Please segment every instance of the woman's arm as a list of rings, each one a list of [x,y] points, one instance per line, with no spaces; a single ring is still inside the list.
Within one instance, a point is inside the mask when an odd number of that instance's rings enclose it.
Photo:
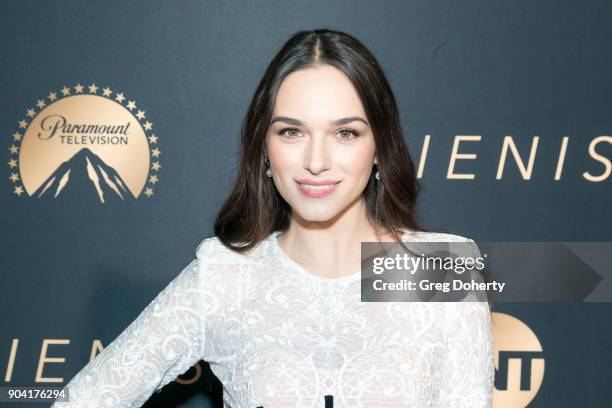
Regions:
[[[443,366],[442,385],[440,392],[439,407],[468,408],[491,408],[494,376],[492,323],[489,305],[486,301],[465,301],[461,302],[445,302],[445,329],[447,350]],[[480,252],[475,244],[476,256],[480,256]]]
[[[205,323],[202,311],[201,288],[204,263],[201,258],[196,258],[179,273],[146,307],[134,321],[94,359],[78,372],[67,385],[69,392],[69,403],[55,402],[51,408],[104,407],[140,407],[147,401],[153,392],[157,391],[183,373],[200,360],[204,353],[205,335]]]

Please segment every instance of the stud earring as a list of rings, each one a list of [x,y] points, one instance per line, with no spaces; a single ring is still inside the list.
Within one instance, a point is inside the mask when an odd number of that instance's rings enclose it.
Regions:
[[[377,163],[373,163],[375,164],[373,165],[376,171],[375,174],[375,178],[378,182],[380,179],[380,174],[379,172]]]
[[[264,157],[264,162],[267,167],[266,174],[267,177],[272,177],[272,173],[270,168],[269,165],[270,164],[269,161],[268,157],[265,154]]]

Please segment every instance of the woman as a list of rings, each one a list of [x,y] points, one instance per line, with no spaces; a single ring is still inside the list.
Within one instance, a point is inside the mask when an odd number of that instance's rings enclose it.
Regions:
[[[360,302],[360,242],[472,241],[457,235],[425,231],[413,220],[418,186],[411,158],[403,140],[395,98],[375,58],[358,40],[344,33],[328,30],[300,31],[289,39],[270,64],[255,93],[243,125],[240,169],[234,188],[215,221],[215,235],[200,242],[194,260],[149,304],[133,323],[67,384],[73,406],[117,407],[138,406],[201,359],[207,361],[224,386],[224,407],[490,407],[493,377],[492,339],[489,309],[487,302]]]

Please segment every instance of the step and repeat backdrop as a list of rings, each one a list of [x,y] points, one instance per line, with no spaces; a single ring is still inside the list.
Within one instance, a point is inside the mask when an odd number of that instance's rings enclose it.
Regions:
[[[198,243],[213,235],[212,222],[236,175],[241,121],[265,67],[292,32],[324,27],[344,31],[360,39],[379,59],[397,98],[407,143],[417,166],[422,189],[418,217],[425,227],[447,230],[480,241],[503,242],[606,243],[612,241],[612,3],[608,1],[474,1],[470,2],[368,1],[234,1],[3,1],[0,5],[0,131],[4,154],[0,200],[3,216],[0,291],[0,385],[60,387],[110,343],[193,258]],[[612,360],[612,306],[605,294],[592,301],[577,299],[553,302],[500,302],[493,305],[496,374],[493,407],[608,407],[612,398],[608,374]],[[221,407],[221,385],[203,360],[146,402],[146,407]],[[610,271],[607,261],[590,261],[588,244],[579,255],[592,270]]]

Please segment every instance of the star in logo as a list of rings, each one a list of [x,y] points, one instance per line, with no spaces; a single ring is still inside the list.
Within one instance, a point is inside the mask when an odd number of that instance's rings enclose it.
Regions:
[[[107,87],[103,89],[103,96],[108,97],[112,94],[111,88]]]
[[[89,88],[89,93],[92,94],[96,94],[98,89],[98,87],[94,84],[90,84],[88,88]]]
[[[152,128],[153,123],[152,123],[148,121],[143,125],[143,128],[146,130],[151,130]]]
[[[145,190],[144,194],[148,196],[146,197],[149,197],[154,194],[152,188],[147,187]]]
[[[76,93],[83,93],[83,87],[79,82],[74,88]]]
[[[10,178],[12,182],[17,182],[19,179],[19,175],[16,173],[11,173],[11,176],[8,178]]]
[[[65,86],[64,86],[61,91],[61,92],[63,96],[67,96],[70,95],[70,88],[68,88]]]
[[[157,141],[158,137],[154,134],[148,137],[149,141],[149,143],[153,144],[157,144]]]

